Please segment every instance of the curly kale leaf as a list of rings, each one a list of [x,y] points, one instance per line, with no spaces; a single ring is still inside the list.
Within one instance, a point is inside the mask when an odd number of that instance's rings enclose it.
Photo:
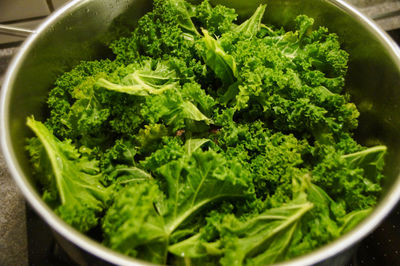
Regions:
[[[169,135],[168,129],[167,129],[165,125],[161,124],[154,124],[152,125],[146,125],[144,128],[140,129],[138,133],[134,138],[136,145],[139,154],[143,154],[147,155],[153,152],[159,148],[161,144],[160,143],[163,137],[165,137]]]
[[[160,144],[160,148],[155,151],[150,155],[143,160],[139,162],[141,166],[145,169],[150,172],[155,173],[156,169],[157,169],[163,165],[167,164],[169,161],[173,161],[178,159],[184,156],[185,152],[183,148],[183,144],[182,140],[178,137],[164,137]]]
[[[267,124],[259,120],[249,123],[245,123],[235,122],[233,118],[234,109],[226,109],[215,116],[215,120],[221,127],[215,136],[219,146],[226,151],[226,156],[230,158],[234,158],[240,161],[243,166],[249,169],[253,176],[253,181],[257,196],[261,199],[266,200],[264,204],[269,207],[277,207],[282,203],[291,199],[292,181],[293,171],[297,171],[296,168],[302,166],[304,162],[303,158],[309,149],[309,145],[306,141],[298,139],[293,134],[274,133],[269,129]]]
[[[209,113],[214,103],[213,99],[202,90],[200,85],[194,82],[184,83],[182,88],[177,80],[176,72],[170,68],[167,64],[158,62],[154,67],[152,61],[149,60],[139,65],[136,64],[120,69],[109,77],[119,80],[115,83],[102,78],[97,81],[96,85],[116,93],[123,93],[132,95],[140,98],[144,98],[144,102],[141,106],[141,114],[144,120],[150,124],[158,123],[161,119],[166,124],[172,126],[174,131],[185,126],[187,120],[200,121],[204,121],[209,124],[212,121],[200,111],[199,108]],[[123,72],[125,76],[119,78]]]
[[[242,36],[244,38],[252,38],[260,31],[261,25],[262,20],[265,12],[266,6],[267,5],[260,5],[256,10],[252,16],[240,25],[231,31],[238,36]]]
[[[340,228],[340,233],[342,234],[346,233],[351,230],[363,220],[371,213],[373,209],[372,208],[368,208],[366,209],[365,209],[353,211],[349,213],[341,219],[342,225]]]
[[[158,62],[154,68],[150,60],[144,62],[140,68],[136,68],[136,65],[127,66],[126,68],[132,68],[132,72],[120,79],[118,83],[114,83],[107,80],[108,79],[100,78],[96,83],[96,85],[113,91],[140,96],[146,96],[154,94],[160,94],[169,89],[177,87],[178,85],[177,79],[175,71],[171,70],[168,66],[160,62]]]
[[[120,191],[113,204],[107,211],[103,221],[102,226],[105,238],[103,243],[108,246],[125,254],[156,263],[166,264],[166,255],[168,240],[168,235],[164,228],[164,223],[163,219],[158,213],[154,203],[162,195],[157,185],[151,182],[139,182],[138,184],[127,187]]]
[[[387,147],[385,146],[377,146],[368,148],[361,151],[350,154],[343,155],[342,158],[349,164],[349,168],[360,168],[364,170],[364,177],[370,181],[379,183],[383,177],[382,172],[384,164],[384,156],[386,155]]]
[[[255,11],[251,17],[239,25],[234,24],[233,30],[227,32],[222,35],[219,41],[222,47],[228,51],[232,51],[234,49],[234,45],[240,40],[249,40],[255,37],[259,32],[261,28],[262,24],[262,20],[266,9],[266,5],[260,5]]]
[[[246,264],[255,265],[268,264],[273,263],[284,258],[286,250],[291,244],[293,236],[295,231],[300,230],[299,225],[304,215],[313,208],[313,204],[306,199],[306,194],[302,191],[296,195],[294,200],[288,202],[277,208],[272,208],[260,213],[239,219],[233,214],[225,214],[215,211],[211,212],[207,219],[207,225],[197,234],[180,242],[174,244],[169,247],[169,251],[178,256],[183,256],[188,260],[210,256],[220,257],[220,263],[223,265],[241,265]],[[218,236],[214,242],[210,242],[210,233]]]
[[[238,74],[237,86],[232,90],[229,105],[244,113],[255,108],[254,114],[260,119],[270,122],[272,127],[277,131],[294,134],[311,139],[318,139],[321,134],[333,133],[337,141],[341,132],[349,132],[358,126],[357,118],[359,114],[354,104],[348,102],[348,96],[337,94],[342,90],[344,83],[339,81],[344,79],[347,67],[347,53],[340,49],[340,45],[335,35],[329,34],[324,30],[311,31],[313,20],[305,16],[300,16],[296,19],[297,25],[296,31],[285,32],[261,38],[255,37],[248,39],[238,40],[230,53],[237,64]],[[219,102],[225,103],[226,99],[220,97]]]
[[[206,0],[197,6],[194,6],[195,10],[195,15],[193,19],[198,23],[200,28],[204,28],[208,30],[211,35],[221,36],[223,33],[231,31],[236,25],[232,22],[236,21],[237,15],[234,9],[226,7],[221,5],[217,5],[214,7],[211,6],[208,0]]]
[[[349,211],[365,209],[375,205],[381,188],[382,171],[383,165],[383,160],[386,150],[386,146],[377,146],[357,152],[351,154],[343,155],[333,150],[327,155],[322,162],[315,167],[312,173],[313,182],[320,186],[325,190],[337,201],[342,201]]]
[[[115,62],[108,60],[101,60],[97,61],[86,61],[82,62],[72,70],[61,75],[55,82],[55,86],[50,92],[47,102],[50,111],[50,115],[46,122],[46,124],[54,133],[58,138],[68,138],[72,139],[78,136],[90,135],[89,133],[99,133],[98,129],[102,126],[102,122],[108,118],[109,114],[108,110],[104,110],[95,94],[93,89],[94,81],[96,80],[95,76],[104,76],[114,71],[119,66]]]
[[[295,230],[297,230],[298,224],[301,219],[314,205],[304,199],[296,203],[296,200],[277,208],[270,209],[242,223],[234,219],[234,217],[227,217],[222,226],[224,232],[221,239],[226,246],[225,256],[221,260],[221,265],[241,265],[245,262],[251,265],[261,265],[270,264],[283,259],[287,248],[290,244]],[[234,220],[229,221],[229,218]]]
[[[217,77],[220,78],[223,83],[229,86],[234,83],[238,75],[237,71],[236,64],[233,57],[225,52],[217,40],[210,36],[207,30],[203,29],[202,31],[204,35],[202,39],[204,47],[202,52],[203,56],[203,59],[207,66],[211,68],[214,72]]]
[[[229,162],[222,156],[211,150],[204,152],[198,150],[193,152],[190,157],[184,157],[179,160],[173,161],[166,164],[157,169],[157,173],[166,179],[168,188],[167,192],[169,200],[165,203],[169,206],[165,214],[166,226],[168,232],[172,232],[176,229],[187,219],[202,208],[216,201],[226,198],[241,198],[246,196],[246,191],[250,189],[250,180],[249,175],[246,171],[242,170],[240,164],[233,162]]]
[[[181,148],[182,152],[177,160],[165,160],[164,164],[153,170],[156,180],[165,180],[166,185],[165,194],[158,191],[158,186],[154,185],[151,180],[145,180],[131,185],[121,191],[114,203],[107,212],[103,224],[103,228],[106,235],[106,244],[122,252],[141,258],[145,258],[158,263],[165,263],[168,242],[176,230],[181,226],[193,220],[200,211],[222,200],[244,199],[252,194],[251,181],[248,173],[236,162],[227,160],[221,155],[211,150],[204,151],[200,148],[207,141],[194,139]],[[157,256],[150,257],[153,250],[158,250]],[[156,152],[158,157],[162,154]],[[167,156],[170,154],[162,153]]]
[[[193,9],[193,8],[190,4],[183,0],[166,0],[166,4],[172,6],[170,7],[165,7],[169,9],[167,10],[171,10],[175,11],[175,14],[170,14],[176,16],[178,25],[182,29],[185,34],[185,38],[190,39],[188,40],[193,40],[195,35],[200,35],[195,26],[192,20],[193,15],[194,15],[191,9]]]
[[[121,62],[127,65],[135,61],[144,57],[161,58],[166,54],[185,59],[188,63],[195,55],[195,51],[193,48],[193,41],[199,34],[191,19],[191,8],[189,4],[182,0],[155,0],[153,4],[154,6],[153,10],[145,15],[138,21],[138,25],[130,37],[122,38],[114,42],[111,47],[116,56],[117,61]]]
[[[177,130],[183,128],[187,125],[187,120],[198,121],[203,121],[208,124],[209,124],[213,121],[205,115],[198,109],[200,108],[209,111],[214,104],[214,101],[202,91],[198,84],[192,83],[185,83],[181,90],[176,88],[167,90],[158,95],[146,97],[146,102],[143,106],[142,111],[143,116],[150,124],[157,123],[161,120],[166,124],[171,126],[173,130]]]
[[[197,150],[206,143],[211,141],[208,139],[188,139],[185,144],[184,146],[185,152],[188,156],[191,156],[193,152],[194,152]]]
[[[97,160],[91,160],[81,155],[71,143],[67,141],[62,142],[55,137],[42,123],[37,121],[32,118],[27,118],[27,124],[34,132],[42,144],[47,155],[48,159],[35,163],[51,163],[51,172],[47,171],[48,182],[54,182],[55,186],[49,186],[49,188],[56,188],[59,201],[59,206],[56,207],[55,211],[62,219],[80,231],[85,232],[97,225],[99,216],[102,211],[109,196],[109,192],[101,183],[102,175],[99,171]],[[40,166],[49,169],[49,166]],[[55,193],[53,190],[48,193]]]
[[[325,190],[312,182],[312,178],[310,173],[296,176],[294,179],[294,184],[299,184],[301,188],[306,194],[307,200],[313,204],[314,206],[302,219],[299,224],[299,228],[295,231],[292,239],[292,243],[287,250],[284,259],[292,258],[306,253],[316,249],[318,247],[338,237],[346,231],[351,229],[355,224],[358,219],[362,219],[362,215],[366,212],[356,212],[346,215],[346,211],[342,202],[334,201]]]

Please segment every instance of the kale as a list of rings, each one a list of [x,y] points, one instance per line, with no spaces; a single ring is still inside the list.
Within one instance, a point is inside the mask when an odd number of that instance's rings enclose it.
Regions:
[[[43,175],[41,181],[47,189],[44,193],[44,198],[54,202],[49,202],[56,205],[55,210],[58,215],[68,223],[72,225],[82,232],[85,232],[97,225],[100,213],[102,212],[110,195],[110,190],[101,184],[102,174],[99,170],[98,165],[98,161],[88,159],[87,156],[80,154],[72,144],[67,140],[62,142],[55,137],[42,123],[37,121],[32,118],[27,118],[27,125],[34,131],[40,142],[31,143],[27,148],[32,155],[36,153],[36,156],[32,156],[33,162],[35,166],[35,170],[40,170],[36,173]],[[47,196],[52,194],[52,198]]]
[[[293,28],[281,28],[264,24],[265,5],[260,5],[249,18],[238,24],[236,10],[221,5],[213,6],[206,0],[196,5],[182,0],[155,0],[153,10],[142,17],[130,35],[114,41],[110,46],[116,59],[85,61],[59,77],[47,100],[49,115],[43,123],[28,117],[27,124],[36,136],[27,140],[26,148],[31,158],[32,170],[45,202],[63,219],[81,232],[102,232],[99,238],[104,245],[124,254],[155,263],[174,264],[261,265],[284,261],[305,254],[330,242],[351,230],[370,213],[381,195],[386,146],[364,147],[353,136],[358,124],[359,112],[346,91],[345,80],[349,55],[341,47],[339,37],[324,27],[315,28],[313,19],[303,15],[294,18]]]
[[[223,199],[244,198],[251,194],[251,181],[247,172],[241,169],[240,164],[234,161],[229,161],[224,157],[212,150],[202,151],[201,146],[208,140],[194,139],[186,143],[180,158],[168,162],[153,170],[155,178],[165,180],[166,184],[165,195],[153,181],[146,182],[138,180],[125,188],[115,199],[114,203],[108,210],[104,218],[103,227],[106,243],[118,251],[157,263],[166,263],[168,244],[172,235],[175,231],[203,209]]]

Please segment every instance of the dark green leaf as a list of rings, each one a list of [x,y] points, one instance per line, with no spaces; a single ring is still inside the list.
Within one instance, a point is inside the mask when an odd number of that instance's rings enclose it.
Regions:
[[[141,96],[146,96],[154,94],[160,94],[169,89],[175,88],[179,86],[176,75],[174,71],[169,69],[166,65],[161,62],[157,63],[156,67],[153,71],[151,61],[146,61],[141,68],[136,69],[131,73],[122,78],[118,84],[109,81],[103,78],[99,79],[96,83],[96,85],[113,91],[134,95]]]
[[[235,82],[238,75],[235,60],[231,55],[227,54],[217,40],[216,40],[209,35],[207,30],[203,29],[202,31],[204,35],[203,39],[202,39],[205,46],[205,50],[203,53],[203,58],[207,66],[209,66],[214,72],[217,77],[221,79],[223,83],[229,85]]]
[[[169,209],[165,216],[166,226],[166,231],[171,233],[176,229],[185,221],[191,218],[191,216],[206,206],[225,198],[242,198],[247,196],[250,184],[248,177],[246,178],[247,173],[241,169],[241,167],[234,162],[229,162],[222,156],[211,150],[205,152],[198,150],[191,154],[191,156],[186,156],[178,160],[170,162],[158,169],[157,172],[166,179],[168,188],[168,203]]]
[[[259,31],[261,26],[261,22],[265,13],[266,5],[260,5],[256,10],[252,16],[240,25],[233,30],[233,32],[239,36],[240,35],[246,38],[253,38]]]
[[[81,156],[74,146],[68,141],[62,142],[55,137],[42,123],[37,121],[32,118],[27,118],[27,124],[34,132],[39,139],[45,150],[52,168],[52,178],[54,178],[58,193],[60,204],[56,211],[65,221],[79,230],[84,232],[97,225],[98,220],[98,216],[103,209],[104,203],[110,195],[100,182],[102,179],[102,175],[99,171],[97,160],[89,160],[88,158]]]

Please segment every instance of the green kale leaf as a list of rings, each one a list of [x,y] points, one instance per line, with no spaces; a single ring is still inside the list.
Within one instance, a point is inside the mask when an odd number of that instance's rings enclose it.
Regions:
[[[154,263],[166,263],[166,249],[168,242],[168,236],[164,229],[164,223],[163,219],[157,212],[154,202],[162,195],[156,184],[149,182],[139,182],[138,184],[129,186],[121,191],[111,207],[107,211],[102,224],[103,231],[105,236],[104,243],[108,246],[125,254],[147,260]]]
[[[154,171],[156,179],[165,180],[166,186],[165,196],[152,180],[138,180],[120,191],[121,195],[116,198],[113,204],[107,211],[103,225],[103,229],[106,235],[105,243],[111,247],[124,253],[160,263],[165,263],[168,244],[172,235],[179,227],[188,223],[202,210],[222,200],[244,199],[252,194],[251,181],[247,172],[242,169],[239,164],[233,161],[228,161],[221,155],[212,150],[204,151],[200,147],[208,141],[198,139],[194,139],[187,142],[181,149],[185,151],[177,160],[168,161]],[[157,257],[152,253],[156,251]]]
[[[234,83],[238,75],[236,65],[234,59],[231,55],[227,54],[217,40],[210,36],[207,30],[203,29],[202,31],[204,35],[202,40],[204,45],[203,58],[207,66],[209,66],[214,72],[217,77],[221,79],[223,83],[229,86]]]
[[[160,94],[166,90],[174,88],[178,85],[177,78],[175,72],[162,63],[157,63],[153,71],[152,61],[145,61],[142,67],[138,69],[134,68],[137,66],[133,65],[128,66],[125,68],[132,68],[132,73],[130,73],[121,79],[117,84],[109,81],[101,77],[96,83],[97,86],[103,87],[109,90],[133,95],[142,96],[147,96],[153,94]]]
[[[170,162],[157,169],[157,173],[165,178],[168,187],[167,191],[169,200],[165,203],[169,205],[165,214],[166,227],[168,232],[172,232],[176,229],[186,220],[203,207],[208,205],[216,201],[226,198],[241,198],[246,196],[246,191],[250,189],[250,179],[247,172],[241,169],[240,165],[235,162],[229,162],[222,156],[211,150],[204,152],[198,150],[191,153],[189,157],[185,156],[178,160]]]
[[[357,142],[358,110],[346,91],[345,80],[349,57],[337,35],[324,27],[315,27],[313,18],[302,15],[284,23],[287,27],[266,24],[266,5],[260,5],[250,17],[238,23],[236,9],[212,4],[216,1],[153,0],[153,9],[138,20],[126,23],[109,36],[123,32],[125,36],[110,43],[115,58],[83,62],[57,79],[47,101],[49,115],[43,124],[29,117],[27,123],[37,136],[28,139],[27,150],[31,159],[32,171],[44,201],[66,222],[118,252],[157,264],[183,265],[262,265],[285,261],[312,251],[350,231],[366,217],[377,203],[382,191],[386,146],[364,147]],[[123,13],[116,25],[127,17]],[[135,26],[129,34],[127,24]]]
[[[55,184],[55,186],[49,186],[50,189],[56,187],[59,201],[59,205],[55,209],[56,213],[65,221],[80,231],[85,232],[97,225],[99,216],[103,209],[110,193],[101,183],[102,175],[99,171],[97,160],[91,160],[81,155],[71,143],[67,141],[62,142],[55,137],[42,123],[37,121],[32,118],[27,118],[27,125],[33,130],[46,152],[48,159],[37,162],[35,164],[46,163],[50,163],[52,171],[47,173],[48,182]],[[40,166],[42,167],[51,168],[48,166]],[[55,193],[51,191],[48,193]]]

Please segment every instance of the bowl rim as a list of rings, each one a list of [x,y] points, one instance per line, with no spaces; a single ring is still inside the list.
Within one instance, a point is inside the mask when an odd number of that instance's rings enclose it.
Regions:
[[[1,90],[0,113],[0,126],[1,148],[9,171],[15,182],[26,199],[33,208],[53,230],[79,247],[88,252],[108,262],[119,265],[154,265],[147,262],[121,254],[106,247],[78,231],[58,217],[44,202],[39,195],[25,177],[22,170],[18,164],[10,141],[8,108],[9,106],[11,86],[15,78],[14,74],[24,60],[32,44],[40,37],[41,33],[45,32],[59,19],[68,12],[76,9],[87,1],[73,0],[50,15],[24,42],[17,53],[12,60],[6,72]],[[388,191],[369,216],[352,230],[332,242],[304,255],[276,265],[312,265],[342,253],[372,232],[394,207],[400,198],[400,176]],[[396,43],[377,24],[354,7],[343,0],[325,0],[357,19],[374,34],[377,39],[383,44],[397,62],[400,70],[400,50]]]

